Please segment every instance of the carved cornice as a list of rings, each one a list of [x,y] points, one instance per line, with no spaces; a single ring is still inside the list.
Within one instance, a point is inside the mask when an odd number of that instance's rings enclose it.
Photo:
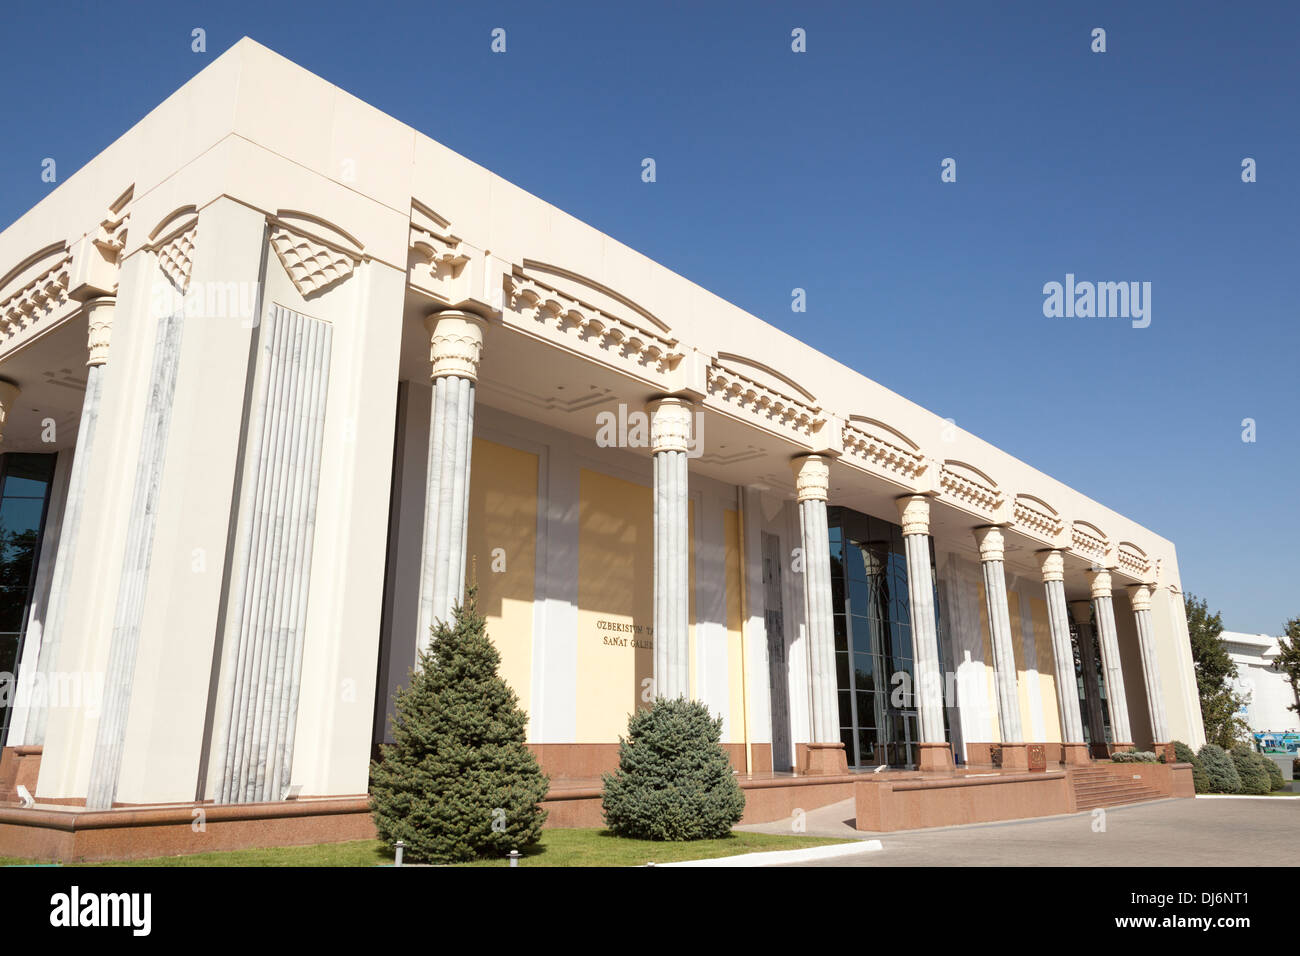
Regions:
[[[49,264],[0,302],[0,349],[26,330],[42,321],[68,302],[72,256],[64,249],[56,252]]]
[[[811,438],[827,420],[820,407],[755,381],[719,360],[713,359],[706,369],[707,393],[722,403],[769,428],[775,426],[786,429],[806,438]]]
[[[1116,561],[1118,568],[1126,573],[1142,580],[1147,580],[1151,569],[1150,559],[1136,546],[1129,542],[1120,542],[1116,552]]]
[[[563,337],[571,346],[604,362],[611,360],[642,375],[663,376],[675,368],[684,356],[676,342],[623,317],[617,317],[556,290],[533,278],[511,273],[506,277],[509,310],[542,326],[548,338]]]
[[[887,477],[908,484],[917,482],[928,467],[928,461],[913,447],[908,447],[903,440],[889,430],[873,422],[859,420],[845,422],[842,432],[842,443],[845,456],[851,460],[865,464],[872,470],[882,473]]]
[[[1040,500],[1023,494],[1016,497],[1013,508],[1013,519],[1017,526],[1046,540],[1055,542],[1064,530],[1064,521],[1056,512]]]
[[[1005,501],[1004,495],[991,480],[971,467],[959,462],[945,461],[942,466],[939,478],[939,490],[942,495],[970,511],[993,517],[997,516]]]
[[[1077,521],[1072,525],[1070,549],[1075,552],[1096,562],[1105,562],[1109,551],[1109,544],[1104,535],[1096,527]]]

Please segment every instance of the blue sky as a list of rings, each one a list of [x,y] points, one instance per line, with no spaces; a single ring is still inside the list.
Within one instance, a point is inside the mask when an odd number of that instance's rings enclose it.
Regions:
[[[1208,598],[1231,630],[1277,632],[1300,608],[1297,574],[1300,387],[1296,380],[1300,227],[1300,4],[782,3],[186,4],[7,4],[0,46],[6,137],[0,151],[0,225],[11,223],[53,188],[39,179],[42,158],[55,157],[62,180],[243,35],[248,35],[559,207],[1177,543],[1184,588]],[[1088,280],[1152,282],[1151,326],[1135,330],[1126,319],[1044,318],[1042,286],[1069,273]],[[957,160],[957,183],[940,183],[940,161]],[[791,312],[792,288],[807,289],[808,312]],[[192,28],[206,29],[207,54],[190,51]],[[1257,160],[1258,182],[1241,182],[1242,158]],[[791,52],[792,28],[807,30],[807,53]],[[657,183],[641,182],[641,159],[656,159]],[[508,52],[492,54],[490,32],[504,27]],[[1090,52],[1092,28],[1106,29],[1106,53]],[[1256,420],[1257,441],[1242,442],[1242,419]]]

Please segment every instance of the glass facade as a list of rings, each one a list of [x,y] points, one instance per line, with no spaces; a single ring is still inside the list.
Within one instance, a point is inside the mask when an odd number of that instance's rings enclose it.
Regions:
[[[0,745],[7,739],[14,685],[21,655],[36,568],[46,515],[55,459],[53,454],[15,454],[0,455],[0,679],[8,683],[0,712]]]
[[[1084,742],[1089,744],[1113,741],[1107,698],[1105,675],[1095,628],[1091,623],[1087,635],[1088,647],[1086,656],[1081,651],[1081,631],[1077,623],[1071,620],[1069,626],[1074,662],[1076,687],[1083,727]],[[1091,663],[1094,672],[1098,698],[1098,706],[1095,717],[1090,704],[1087,687],[1089,682],[1085,676],[1086,663]],[[1101,727],[1092,726],[1100,719]]]
[[[907,566],[900,526],[841,507],[828,508],[837,677],[841,734],[850,766],[862,767],[878,766],[915,767],[918,762],[919,725],[913,694],[915,675]],[[938,634],[942,646],[942,626]]]

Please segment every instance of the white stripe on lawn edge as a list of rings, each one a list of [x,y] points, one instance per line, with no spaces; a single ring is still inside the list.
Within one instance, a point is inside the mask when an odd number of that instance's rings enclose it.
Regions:
[[[657,868],[669,866],[676,867],[759,867],[816,861],[853,855],[864,852],[879,851],[884,848],[878,838],[842,844],[837,844],[792,850],[758,852],[725,857],[654,864]]]
[[[1300,798],[1300,794],[1286,795],[1276,795],[1272,796],[1260,795],[1226,794],[1197,794],[1196,799],[1268,799],[1272,800],[1281,799],[1296,799]]]

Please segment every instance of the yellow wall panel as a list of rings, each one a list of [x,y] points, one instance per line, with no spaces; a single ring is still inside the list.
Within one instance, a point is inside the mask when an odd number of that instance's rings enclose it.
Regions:
[[[1052,645],[1047,605],[1044,599],[1032,598],[1030,602],[1033,624],[1035,646],[1044,721],[1045,740],[1049,742],[1061,741],[1060,711],[1055,682],[1055,658]]]
[[[1001,734],[998,707],[998,696],[992,664],[993,660],[990,622],[988,618],[986,590],[982,580],[979,584],[979,609],[981,633],[983,642],[984,664],[988,691],[989,713],[992,741],[1001,741]]]
[[[467,538],[467,582],[477,582],[479,609],[487,619],[487,632],[502,656],[500,673],[515,692],[525,710],[529,707],[531,683],[539,456],[476,437],[473,442]]]
[[[729,724],[734,742],[743,742],[746,723],[745,663],[743,652],[743,617],[741,603],[741,565],[740,530],[737,510],[726,510],[724,515],[726,613],[728,652]]]

